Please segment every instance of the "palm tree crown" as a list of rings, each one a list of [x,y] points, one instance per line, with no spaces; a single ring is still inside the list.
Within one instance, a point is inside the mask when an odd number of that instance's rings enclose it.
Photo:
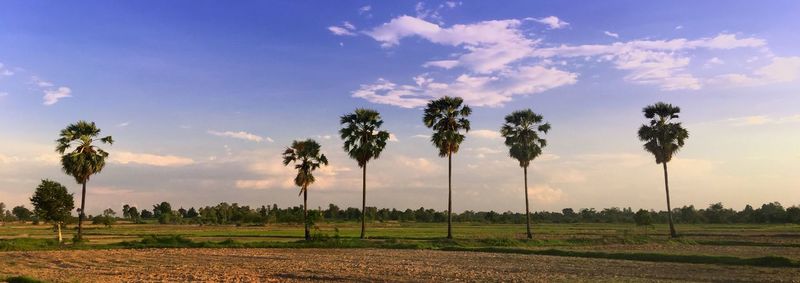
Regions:
[[[673,122],[673,119],[679,119],[680,108],[663,102],[659,102],[653,105],[649,105],[643,109],[644,116],[650,120],[649,125],[645,124],[641,126],[638,132],[638,136],[640,140],[645,142],[644,149],[654,155],[658,164],[669,162],[673,156],[684,144],[689,135],[688,131],[682,127],[681,122]]]
[[[546,134],[551,127],[549,123],[543,123],[543,117],[529,109],[513,112],[505,117],[505,122],[501,128],[501,134],[505,139],[505,143],[509,148],[509,153],[511,157],[517,159],[522,167],[528,167],[531,161],[541,154],[543,149],[547,144],[546,140],[541,137],[539,133]]]
[[[341,137],[344,141],[344,149],[352,159],[357,160],[359,167],[364,167],[368,161],[374,158],[378,158],[385,147],[386,143],[390,136],[387,131],[379,130],[383,122],[379,113],[373,110],[367,109],[357,109],[352,113],[347,114],[341,117],[340,122],[343,126],[339,132]]]
[[[470,123],[467,118],[471,113],[471,109],[468,105],[463,105],[463,99],[459,97],[452,97],[446,96],[436,100],[430,101],[424,111],[423,123],[434,131],[430,141],[439,149],[439,156],[444,157],[457,152],[465,137],[459,130],[470,131]]]
[[[81,184],[86,183],[93,174],[98,173],[104,168],[106,159],[109,155],[107,152],[93,144],[98,141],[105,144],[113,145],[113,140],[111,136],[97,138],[100,134],[101,130],[97,128],[94,122],[78,121],[77,123],[68,125],[65,129],[61,130],[60,137],[57,141],[56,152],[62,155],[61,160],[63,171],[68,174],[74,177],[77,182]]]
[[[295,163],[294,167],[298,170],[298,174],[294,180],[295,184],[301,188],[300,195],[306,190],[309,185],[314,183],[315,179],[312,172],[324,165],[328,165],[328,161],[325,155],[320,153],[321,146],[315,141],[311,139],[303,141],[293,141],[292,145],[285,150],[282,155],[283,159],[283,163],[286,167],[291,163]]]

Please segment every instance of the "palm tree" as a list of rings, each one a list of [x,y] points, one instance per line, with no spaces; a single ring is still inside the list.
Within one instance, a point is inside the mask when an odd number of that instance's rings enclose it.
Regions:
[[[385,147],[386,143],[390,136],[388,132],[380,130],[383,121],[377,111],[366,109],[357,109],[352,113],[347,114],[341,117],[340,123],[343,127],[339,132],[341,137],[344,141],[344,149],[352,159],[356,160],[362,169],[362,205],[361,238],[365,239],[366,199],[366,165],[373,158],[377,159]]]
[[[542,148],[546,146],[547,142],[540,135],[546,134],[551,127],[549,123],[543,123],[543,117],[535,113],[530,109],[513,112],[505,117],[505,122],[501,128],[501,134],[505,139],[505,143],[509,148],[510,157],[517,159],[524,172],[525,198],[526,208],[526,217],[527,237],[532,240],[532,234],[530,226],[530,216],[528,195],[527,174],[527,169],[531,162],[542,153]]]
[[[640,140],[645,142],[644,149],[654,155],[657,164],[663,164],[664,180],[666,194],[670,232],[671,237],[678,237],[674,227],[670,202],[668,178],[667,164],[684,144],[689,135],[688,131],[682,127],[681,122],[673,122],[673,119],[679,119],[680,108],[663,102],[659,102],[653,105],[649,105],[643,109],[644,116],[650,120],[649,125],[643,124],[638,131],[638,136]]]
[[[61,160],[62,168],[65,173],[74,177],[77,183],[82,185],[81,204],[79,216],[77,240],[82,240],[82,223],[85,217],[86,184],[92,175],[101,172],[105,165],[105,160],[109,155],[106,151],[92,144],[98,142],[109,145],[113,144],[113,140],[111,136],[97,138],[100,134],[101,130],[97,128],[94,122],[81,121],[69,125],[60,132],[60,138],[56,140],[57,144],[56,148],[56,152],[62,155]]]
[[[452,240],[452,228],[451,224],[452,208],[452,154],[458,152],[460,144],[464,141],[465,137],[460,131],[463,130],[467,133],[470,129],[470,123],[467,117],[471,114],[471,110],[469,106],[463,105],[463,99],[459,97],[452,97],[446,96],[439,99],[430,101],[424,111],[423,123],[434,131],[430,141],[439,149],[439,157],[448,157],[448,233],[447,238]]]
[[[328,165],[328,161],[325,155],[320,153],[321,146],[315,141],[311,139],[300,141],[295,140],[290,147],[287,147],[282,156],[284,166],[288,166],[290,163],[294,163],[298,173],[294,180],[295,184],[301,188],[300,192],[303,196],[303,204],[305,236],[305,240],[310,240],[309,223],[309,219],[307,209],[307,196],[308,186],[314,183],[315,179],[313,175],[313,171],[319,168],[323,165]]]

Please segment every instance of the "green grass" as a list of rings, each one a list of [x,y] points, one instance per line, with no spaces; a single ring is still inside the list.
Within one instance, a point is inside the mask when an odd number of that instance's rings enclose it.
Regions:
[[[285,224],[262,226],[200,226],[194,225],[120,224],[110,228],[87,224],[84,229],[88,242],[79,244],[67,243],[60,246],[54,239],[55,233],[46,225],[13,224],[0,227],[0,251],[14,251],[139,248],[368,248],[453,250],[483,252],[496,252],[574,257],[616,259],[644,261],[782,267],[797,267],[800,260],[799,225],[706,225],[678,225],[678,230],[682,237],[678,239],[669,239],[666,225],[656,225],[654,229],[647,230],[628,224],[585,223],[571,224],[534,224],[534,240],[525,239],[524,225],[502,224],[456,223],[453,228],[455,240],[444,239],[446,225],[442,223],[411,223],[389,222],[368,224],[368,240],[359,239],[359,223],[323,223],[313,232],[318,240],[304,242],[302,226]],[[66,228],[64,239],[71,239],[75,231]],[[770,247],[769,251],[758,247]],[[719,250],[713,246],[726,247]]]
[[[0,281],[4,282],[13,283],[42,283],[46,281],[43,281],[26,276],[12,276],[14,277],[9,277],[2,279],[0,279]]]

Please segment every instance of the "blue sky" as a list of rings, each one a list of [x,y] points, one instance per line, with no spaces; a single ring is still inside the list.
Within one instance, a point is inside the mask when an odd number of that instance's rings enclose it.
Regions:
[[[642,148],[634,133],[643,120],[641,107],[660,100],[680,105],[691,137],[672,167],[673,203],[703,206],[719,200],[734,208],[776,200],[792,206],[800,196],[796,173],[800,159],[800,95],[800,39],[796,35],[800,5],[796,1],[750,2],[719,1],[652,3],[617,1],[609,3],[509,1],[502,4],[482,1],[444,2],[242,2],[224,5],[215,1],[126,2],[90,1],[75,3],[7,0],[0,5],[0,201],[13,205],[25,203],[40,178],[59,180],[77,192],[78,186],[60,171],[53,148],[58,130],[79,119],[92,120],[117,140],[108,167],[89,184],[88,208],[95,211],[128,203],[144,207],[165,200],[184,207],[227,201],[253,205],[276,203],[282,206],[299,204],[290,169],[280,167],[278,154],[291,140],[310,137],[320,141],[333,164],[320,173],[320,183],[312,190],[311,205],[359,205],[360,173],[354,161],[347,159],[337,138],[338,116],[358,107],[379,109],[394,137],[382,158],[370,164],[368,205],[403,208],[430,207],[441,209],[446,205],[446,160],[438,158],[421,123],[421,103],[442,95],[462,96],[474,109],[473,128],[455,162],[454,209],[522,211],[521,172],[495,133],[504,115],[516,109],[531,108],[553,124],[547,149],[531,170],[533,208],[537,210],[558,210],[565,207],[637,207],[661,209],[664,205],[660,170]]]

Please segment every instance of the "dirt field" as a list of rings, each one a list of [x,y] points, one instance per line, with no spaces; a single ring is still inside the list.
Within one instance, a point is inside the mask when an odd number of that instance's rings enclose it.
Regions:
[[[214,281],[219,282],[298,281],[470,281],[478,282],[495,281],[706,281],[734,282],[771,281],[800,282],[800,270],[791,268],[762,268],[697,264],[656,263],[632,261],[468,252],[451,252],[424,250],[330,249],[167,249],[121,250],[14,252],[0,253],[0,274],[13,275],[21,274],[44,280],[62,282],[130,282],[134,281],[157,282]]]

